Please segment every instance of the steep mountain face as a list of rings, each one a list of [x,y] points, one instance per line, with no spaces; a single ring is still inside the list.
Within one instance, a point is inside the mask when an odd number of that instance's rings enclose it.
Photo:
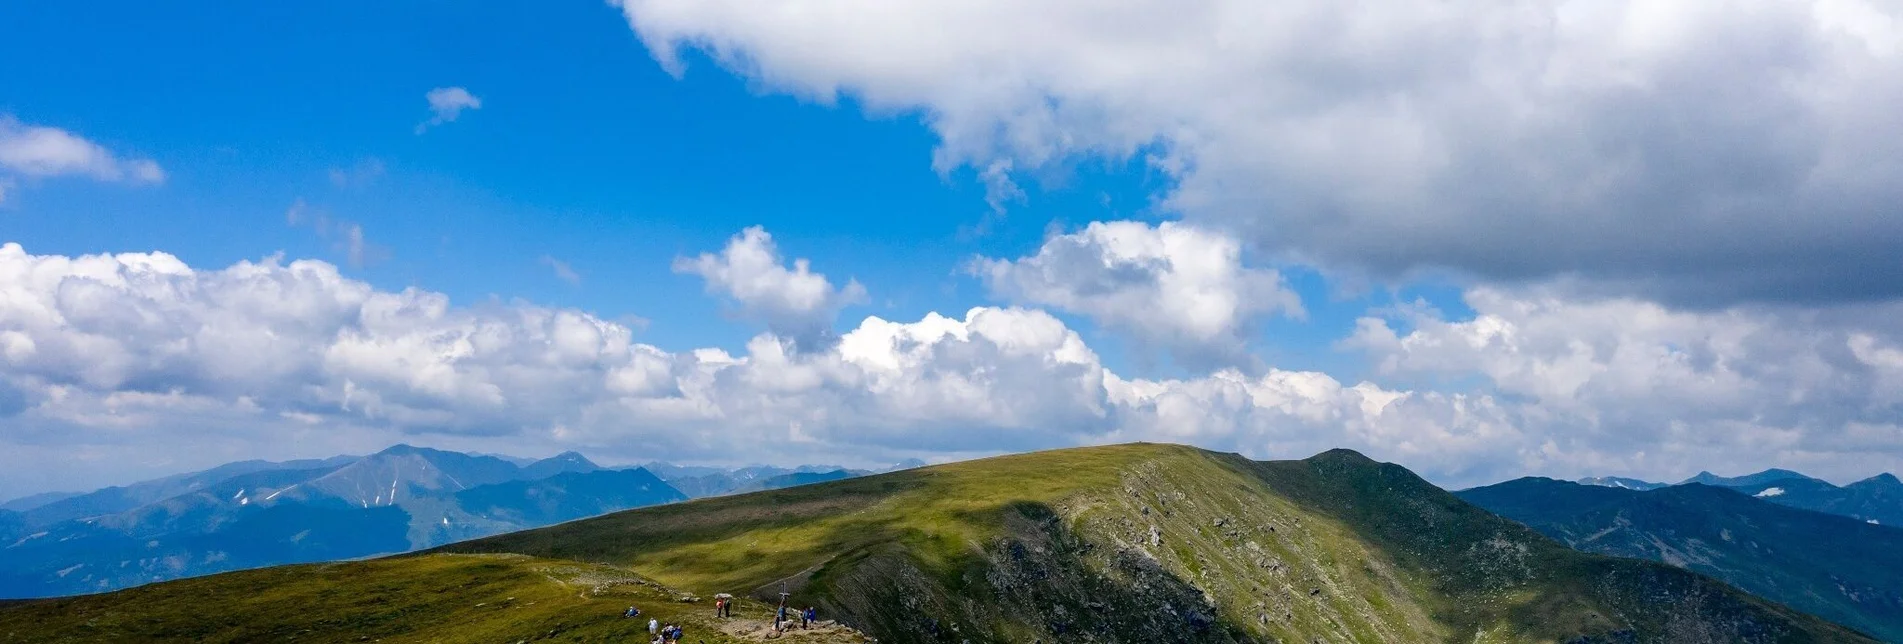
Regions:
[[[0,597],[32,597],[101,591],[157,581],[262,566],[389,554],[686,497],[647,473],[602,470],[578,455],[567,454],[522,466],[500,458],[402,446],[346,462],[306,461],[315,468],[256,467],[252,464],[207,472],[237,473],[212,483],[208,473],[193,474],[187,492],[113,513],[37,526],[19,514],[0,514]],[[144,483],[116,490],[151,489]],[[550,471],[552,476],[522,480]]]
[[[1577,483],[1584,485],[1610,487],[1637,490],[1647,490],[1665,487],[1670,484],[1650,482],[1644,480],[1621,477],[1587,477],[1579,479]]]
[[[539,557],[613,563],[701,595],[723,591],[769,599],[784,591],[887,642],[1249,641],[1472,642],[1868,642],[1854,632],[1736,591],[1710,579],[1662,564],[1583,554],[1443,492],[1401,468],[1338,450],[1301,461],[1262,463],[1177,446],[1127,445],[1018,455],[643,509],[447,546],[441,552],[527,554]]]
[[[1903,529],[1872,525],[1844,517],[1785,507],[1729,489],[1694,484],[1642,491],[1583,486],[1548,479],[1528,478],[1460,492],[1460,497],[1584,551],[1660,561],[1715,577],[1752,593],[1873,634],[1889,641],[1903,641]],[[1757,485],[1800,485],[1807,479],[1787,478],[1760,481]]]

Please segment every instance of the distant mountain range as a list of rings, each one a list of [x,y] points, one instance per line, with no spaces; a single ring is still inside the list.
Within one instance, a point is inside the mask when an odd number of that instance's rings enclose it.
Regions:
[[[1794,471],[1773,468],[1753,474],[1736,477],[1722,477],[1703,471],[1676,485],[1698,484],[1730,489],[1780,505],[1849,517],[1868,522],[1903,527],[1903,482],[1892,474],[1884,473],[1842,487]],[[1618,477],[1591,477],[1577,480],[1579,484],[1650,491],[1672,485]]]
[[[1668,486],[1669,484],[1649,482],[1637,479],[1618,477],[1589,477],[1580,479],[1576,482],[1583,485],[1611,487],[1636,490],[1650,490]]]
[[[192,473],[82,494],[40,495],[10,502],[0,517],[0,597],[35,597],[104,591],[162,580],[278,564],[353,558],[404,551],[591,516],[617,510],[684,500],[688,497],[643,469],[607,470],[572,452],[520,465],[509,459],[400,445],[369,456],[286,462],[245,461]]]
[[[1456,493],[1461,498],[1587,552],[1660,561],[1718,578],[1749,592],[1895,642],[1903,642],[1903,529],[1782,505],[1783,495],[1764,495],[1765,490],[1844,490],[1793,472],[1776,470],[1731,480],[1702,474],[1685,483],[1646,490],[1578,484],[1541,478],[1527,478]]]
[[[265,569],[157,584],[106,595],[0,604],[0,633],[14,641],[626,641],[643,627],[617,615],[631,604],[664,623],[687,624],[690,640],[732,644],[760,640],[770,608],[783,598],[852,628],[796,631],[787,638],[809,644],[1007,642],[1519,642],[1708,644],[1873,641],[1847,628],[1747,594],[1710,577],[1655,562],[1582,553],[1446,493],[1400,467],[1337,449],[1300,461],[1262,462],[1180,446],[1133,444],[1023,454],[630,510],[373,561]],[[1861,534],[1890,528],[1785,509],[1724,490],[1694,486],[1778,512],[1818,516]],[[734,620],[717,620],[705,603],[681,600],[725,592],[738,599]]]
[[[163,580],[279,564],[354,558],[401,552],[689,498],[784,488],[869,474],[833,466],[717,468],[659,463],[624,469],[603,468],[575,451],[540,460],[397,445],[372,455],[282,462],[248,461],[87,493],[51,493],[16,499],[0,506],[0,598],[38,597],[104,591]]]
[[[918,459],[908,459],[891,466],[873,470],[851,469],[830,465],[802,465],[790,469],[760,465],[726,469],[702,466],[684,466],[661,462],[650,462],[642,466],[692,498],[718,496],[789,487],[922,467],[927,463]]]

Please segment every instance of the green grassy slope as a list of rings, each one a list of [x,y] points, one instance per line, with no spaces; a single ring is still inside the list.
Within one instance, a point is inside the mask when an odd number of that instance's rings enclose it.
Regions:
[[[391,641],[516,641],[502,634],[535,633],[561,641],[601,641],[623,626],[612,615],[648,585],[609,584],[610,591],[638,593],[602,601],[563,576],[607,578],[635,574],[704,597],[720,591],[771,599],[783,590],[889,643],[1162,642],[1868,642],[1840,627],[1756,600],[1709,579],[1663,565],[1579,553],[1461,501],[1401,469],[1338,450],[1301,461],[1261,463],[1186,447],[1136,444],[1008,456],[766,492],[642,509],[448,546],[434,553],[355,564],[274,569],[162,584],[114,594],[0,608],[0,641],[119,641],[163,636],[192,641],[286,640],[344,641],[361,633]],[[87,620],[119,637],[89,635]],[[516,596],[507,612],[495,608],[500,597]]]
[[[677,587],[772,596],[784,588],[893,642],[1122,641],[1576,641],[1864,641],[1852,632],[1744,595],[1718,583],[1668,566],[1585,555],[1467,504],[1395,466],[1378,464],[1350,452],[1332,452],[1302,461],[1264,463],[1177,446],[1123,445],[1008,456],[779,491],[652,508],[448,546],[454,552],[516,552],[625,566]]]
[[[288,566],[192,578],[104,594],[53,600],[30,600],[0,604],[0,642],[51,644],[70,642],[454,642],[568,642],[645,641],[647,618],[684,625],[690,641],[722,644],[761,641],[746,632],[761,629],[772,617],[766,605],[750,602],[736,607],[733,620],[715,620],[711,601],[681,602],[679,593],[620,569],[513,555],[438,555],[358,562]],[[842,633],[802,633],[807,644],[841,644],[866,641],[864,637]],[[638,619],[622,619],[619,614],[633,604],[645,613]]]

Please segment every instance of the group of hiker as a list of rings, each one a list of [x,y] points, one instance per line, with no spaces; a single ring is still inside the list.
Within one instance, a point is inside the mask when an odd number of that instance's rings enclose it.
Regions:
[[[818,622],[817,609],[810,606],[803,609],[794,608],[786,604],[783,592],[782,600],[775,614],[773,628],[775,632],[781,632],[792,627],[793,622],[797,619],[800,629],[808,629]],[[664,625],[654,618],[650,618],[646,627],[654,644],[676,644],[683,642],[684,632],[682,626],[671,624]],[[723,593],[716,596],[714,604],[717,618],[731,618],[731,611],[734,600],[731,595]],[[622,618],[638,618],[642,613],[637,607],[631,606],[623,613]]]
[[[683,642],[685,637],[683,627],[673,624],[662,625],[656,618],[650,618],[646,627],[651,638],[651,644],[677,644]],[[630,606],[623,614],[623,618],[636,618],[642,614],[636,606]]]
[[[792,608],[783,603],[779,607],[776,615],[774,627],[777,632],[790,627],[794,618],[789,616],[789,613],[796,613],[801,629],[809,628],[818,621],[816,608],[810,606],[804,609]]]

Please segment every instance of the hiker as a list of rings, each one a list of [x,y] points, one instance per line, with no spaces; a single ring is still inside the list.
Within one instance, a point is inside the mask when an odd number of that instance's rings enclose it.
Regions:
[[[674,642],[684,642],[684,628],[679,625],[674,625],[672,634]]]
[[[799,615],[801,622],[801,629],[803,630],[809,628],[810,624],[808,611],[805,609],[799,609]]]
[[[803,617],[807,624],[816,625],[817,621],[817,608],[809,606],[805,611]]]
[[[651,618],[648,625],[648,631],[651,636],[658,635],[660,625],[657,619]]]
[[[624,618],[638,617],[641,614],[637,607],[631,605],[623,615]]]

